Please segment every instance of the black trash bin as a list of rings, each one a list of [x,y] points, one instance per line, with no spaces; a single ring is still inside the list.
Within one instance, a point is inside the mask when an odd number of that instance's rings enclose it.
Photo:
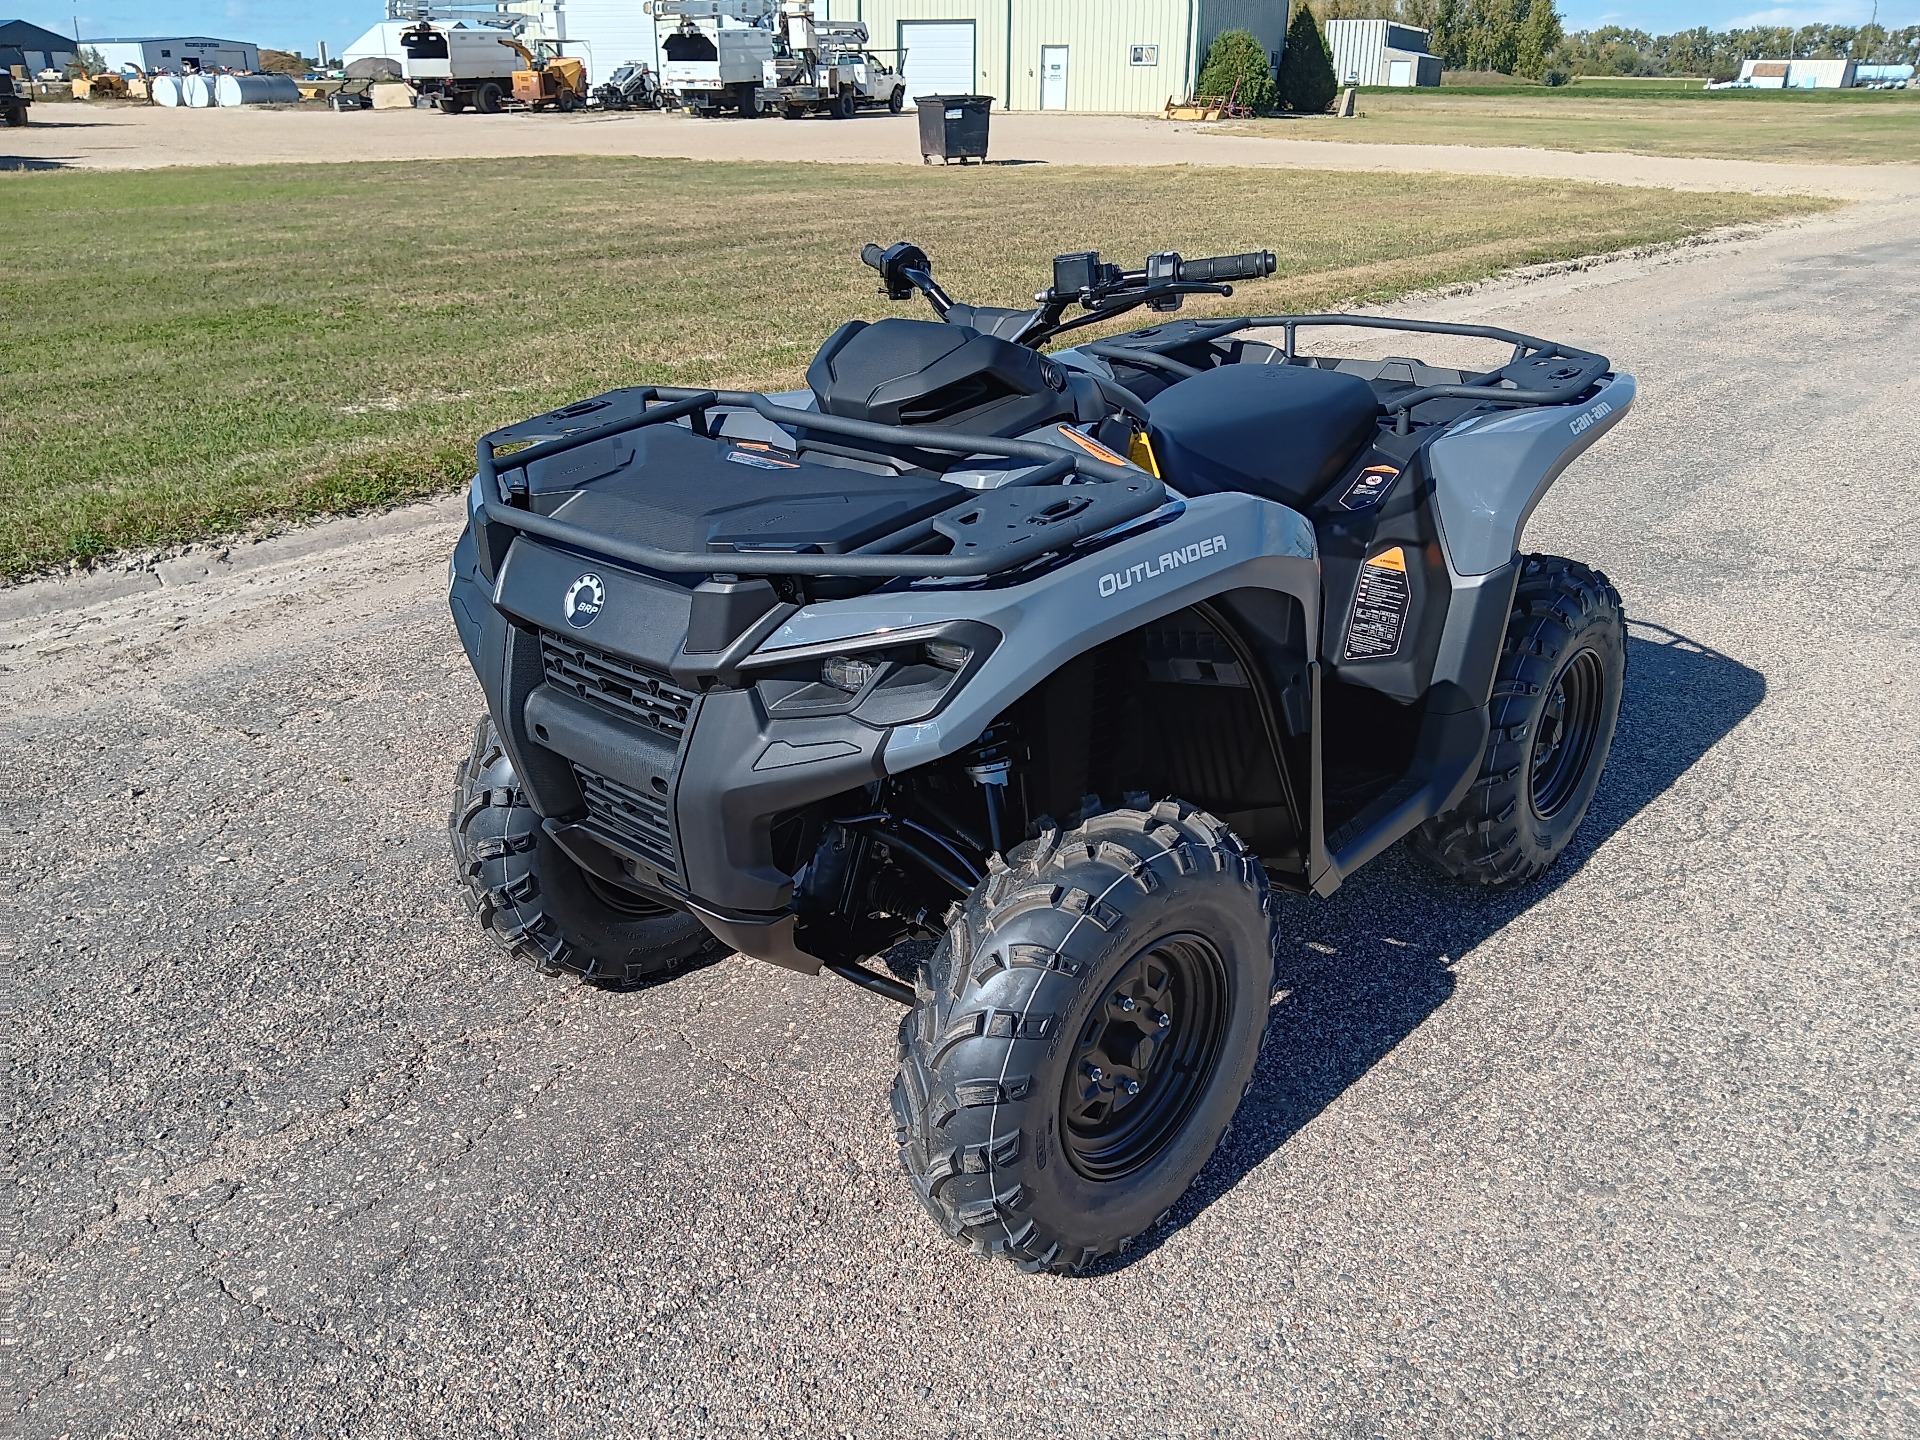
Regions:
[[[922,95],[917,98],[920,140],[924,163],[931,163],[936,157],[944,164],[956,159],[964,163],[970,159],[985,161],[988,147],[989,113],[994,97],[973,95]]]

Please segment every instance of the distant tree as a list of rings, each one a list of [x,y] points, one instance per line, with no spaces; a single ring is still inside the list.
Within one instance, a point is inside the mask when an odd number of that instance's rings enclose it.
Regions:
[[[1199,93],[1210,96],[1237,95],[1238,102],[1258,111],[1271,111],[1277,102],[1272,59],[1257,37],[1245,30],[1231,29],[1220,33],[1211,44],[1198,83]]]
[[[109,68],[102,53],[92,46],[82,46],[76,57],[76,63],[85,75],[90,77],[102,74]]]
[[[1551,0],[1532,0],[1527,14],[1520,24],[1515,46],[1514,73],[1538,80],[1546,80],[1549,69],[1559,69],[1553,63],[1554,56],[1563,39],[1563,31],[1560,19]]]
[[[1325,37],[1309,4],[1301,3],[1289,26],[1279,71],[1279,95],[1281,106],[1300,114],[1322,114],[1329,108],[1339,91]]]

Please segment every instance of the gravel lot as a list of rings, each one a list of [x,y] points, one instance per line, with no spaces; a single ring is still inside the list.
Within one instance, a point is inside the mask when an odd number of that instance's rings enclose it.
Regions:
[[[712,160],[920,163],[916,116],[865,113],[852,122],[746,123],[650,112],[447,117],[433,112],[404,110],[335,114],[317,107],[186,110],[127,104],[65,105],[35,105],[32,126],[0,136],[0,168],[45,170],[563,155],[633,155]],[[1884,197],[1920,194],[1920,165],[1810,165],[1501,147],[1351,142],[1220,133],[1211,127],[1126,116],[1017,112],[992,116],[991,155],[996,164],[1209,165],[1531,176],[1689,189]]]
[[[1455,889],[1395,851],[1326,902],[1289,901],[1284,976],[1260,1075],[1228,1147],[1166,1227],[1093,1279],[1028,1279],[947,1246],[896,1176],[884,1099],[897,1012],[854,988],[733,959],[646,992],[611,996],[516,969],[467,927],[444,855],[447,784],[477,704],[440,598],[454,507],[428,506],[113,578],[0,593],[0,846],[17,1071],[13,1432],[22,1436],[1255,1435],[1915,1435],[1915,962],[1919,704],[1920,207],[1847,211],[1754,240],[1483,291],[1426,307],[1590,342],[1642,379],[1641,408],[1553,492],[1528,540],[1604,566],[1637,618],[1626,720],[1594,815],[1552,882],[1510,898]]]

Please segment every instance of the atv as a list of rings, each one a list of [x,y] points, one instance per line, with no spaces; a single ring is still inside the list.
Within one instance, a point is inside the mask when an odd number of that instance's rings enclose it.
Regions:
[[[1032,1270],[1083,1271],[1165,1217],[1218,1145],[1255,1069],[1275,980],[1277,891],[1325,894],[1399,839],[1454,877],[1496,887],[1530,882],[1563,854],[1593,799],[1619,714],[1625,657],[1622,603],[1604,576],[1573,560],[1519,553],[1522,530],[1550,484],[1629,410],[1636,384],[1597,353],[1497,328],[1337,314],[1181,319],[1043,354],[1055,338],[1142,307],[1161,314],[1274,272],[1271,252],[1203,260],[1158,253],[1130,272],[1090,252],[1059,256],[1032,310],[955,303],[916,245],[864,250],[891,299],[928,298],[937,318],[848,322],[818,349],[803,392],[768,394],[648,386],[615,390],[495,431],[479,441],[467,525],[450,562],[450,609],[487,701],[450,816],[454,856],[478,920],[540,968],[628,986],[729,951],[810,975],[830,972],[907,1005],[892,1096],[901,1160],[917,1197],[949,1237]],[[1487,371],[1308,355],[1301,342],[1341,326],[1479,338],[1503,347]]]

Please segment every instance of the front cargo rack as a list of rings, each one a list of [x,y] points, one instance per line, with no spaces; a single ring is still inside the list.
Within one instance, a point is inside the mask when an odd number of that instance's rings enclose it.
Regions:
[[[491,433],[477,443],[478,478],[488,521],[647,570],[670,574],[782,575],[892,579],[975,578],[1005,573],[1161,510],[1168,498],[1162,482],[1139,467],[1105,461],[1085,450],[1041,442],[863,421],[798,409],[755,392],[638,387],[617,394],[625,404],[585,401]],[[954,506],[845,554],[746,550],[678,550],[610,536],[511,504],[505,496],[525,490],[523,466],[640,428],[685,419],[696,434],[713,437],[709,411],[750,409],[777,427],[860,441],[883,452],[924,451],[1034,462],[996,489],[971,495],[957,486]],[[917,548],[946,541],[946,553],[914,553]],[[612,419],[591,419],[606,407],[618,412]],[[1065,486],[1071,476],[1088,483]]]

